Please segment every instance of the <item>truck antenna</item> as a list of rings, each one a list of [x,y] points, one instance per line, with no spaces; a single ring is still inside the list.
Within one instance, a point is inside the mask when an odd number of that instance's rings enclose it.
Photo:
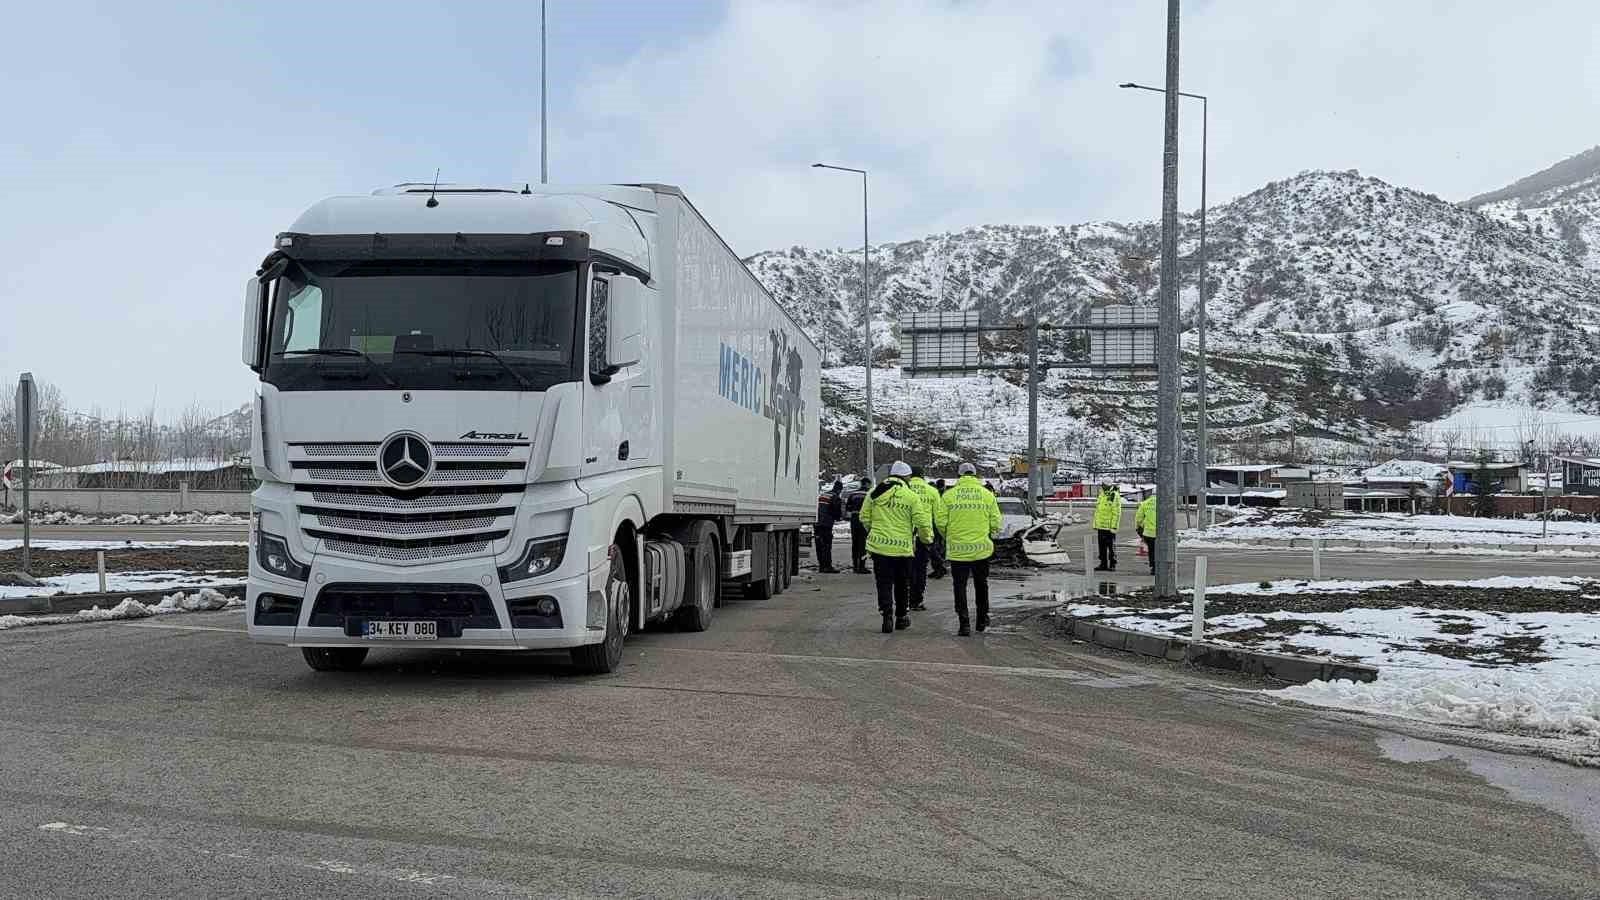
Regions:
[[[439,204],[435,196],[437,189],[440,169],[436,168],[436,174],[429,197],[425,204],[426,208],[436,208]]]

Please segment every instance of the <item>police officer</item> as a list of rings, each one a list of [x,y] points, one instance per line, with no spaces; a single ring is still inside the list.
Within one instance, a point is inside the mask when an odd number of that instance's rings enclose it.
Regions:
[[[836,478],[829,493],[820,494],[818,498],[817,515],[814,531],[814,546],[819,573],[837,574],[838,570],[833,566],[832,553],[834,524],[843,517],[842,482]]]
[[[911,609],[916,610],[925,610],[925,593],[929,562],[933,564],[933,578],[942,578],[945,573],[944,559],[935,546],[939,536],[935,534],[934,539],[917,545],[916,552],[912,565],[911,586]],[[912,465],[912,476],[907,483],[925,503],[931,522],[936,518],[938,508],[942,503],[939,493],[924,477],[924,471],[920,465]]]
[[[1136,531],[1145,542],[1151,575],[1155,573],[1156,562],[1155,551],[1157,528],[1157,501],[1155,491],[1153,488],[1151,493],[1137,506],[1134,519]]]
[[[928,507],[917,492],[906,483],[913,470],[905,461],[897,461],[890,467],[890,474],[869,496],[862,507],[860,519],[868,529],[867,549],[872,559],[883,634],[910,626],[911,565],[916,555],[916,542],[932,542],[931,516]]]
[[[1001,518],[996,496],[977,480],[975,465],[962,462],[957,483],[945,493],[937,513],[939,530],[945,535],[946,548],[952,575],[955,606],[959,621],[958,636],[970,636],[966,588],[969,577],[973,583],[976,601],[977,631],[984,632],[989,623],[988,569],[994,547],[992,538],[1000,532]]]
[[[1122,518],[1122,502],[1120,494],[1113,483],[1104,483],[1096,503],[1093,519],[1093,525],[1097,533],[1099,564],[1094,571],[1116,571],[1116,555],[1115,542]]]
[[[857,489],[851,492],[846,499],[846,510],[850,520],[852,570],[858,574],[867,574],[869,570],[866,565],[867,555],[866,548],[867,530],[860,520],[860,513],[874,482],[869,478],[863,478]]]

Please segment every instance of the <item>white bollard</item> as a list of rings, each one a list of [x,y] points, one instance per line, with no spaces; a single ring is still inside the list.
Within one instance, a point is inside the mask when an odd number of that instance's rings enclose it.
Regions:
[[[1321,538],[1314,537],[1312,540],[1312,574],[1313,580],[1321,580],[1321,563],[1322,543]]]
[[[105,554],[103,550],[96,553],[99,590],[100,593],[107,593],[107,584],[105,564]]]
[[[1196,556],[1195,561],[1193,592],[1193,619],[1191,633],[1192,640],[1197,642],[1203,640],[1205,611],[1205,597],[1207,570],[1207,561],[1205,556]]]

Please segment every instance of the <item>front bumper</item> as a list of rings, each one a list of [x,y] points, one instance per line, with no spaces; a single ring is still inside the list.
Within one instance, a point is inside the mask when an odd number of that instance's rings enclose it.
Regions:
[[[567,561],[551,576],[501,585],[496,567],[511,561],[493,555],[418,566],[396,566],[327,554],[312,554],[294,535],[290,536],[291,552],[311,567],[306,583],[281,578],[261,568],[256,558],[253,533],[245,613],[248,635],[255,641],[301,647],[390,647],[507,650],[562,649],[598,643],[604,639],[604,605],[601,599],[610,564],[603,560],[594,570],[585,571],[581,541],[567,549]],[[367,638],[349,633],[362,619],[443,619],[447,616],[403,614],[409,596],[425,593],[430,585],[481,589],[492,610],[493,627],[441,627],[439,639],[423,641]],[[558,605],[560,624],[553,627],[515,627],[507,601],[551,597]],[[329,606],[317,603],[324,591],[348,593],[353,586],[378,603],[392,596],[393,610],[333,616]],[[261,594],[301,599],[295,624],[257,624]],[[483,615],[472,618],[480,626],[487,624]],[[284,510],[286,519],[292,522],[292,510]]]

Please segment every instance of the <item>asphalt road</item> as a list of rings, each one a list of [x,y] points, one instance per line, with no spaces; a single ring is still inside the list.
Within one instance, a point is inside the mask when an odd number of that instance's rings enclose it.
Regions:
[[[311,673],[292,650],[248,643],[238,612],[0,631],[0,896],[1054,897],[1594,897],[1600,874],[1592,840],[1600,843],[1600,773],[1540,760],[1423,744],[1360,720],[1261,700],[1256,685],[1057,641],[1026,620],[975,638],[954,638],[947,583],[939,581],[911,631],[881,636],[863,576],[800,579],[781,597],[725,607],[708,634],[653,632],[631,638],[620,674],[582,679],[552,655],[466,655],[384,648],[356,674]],[[1474,773],[1499,771],[1514,794]]]

